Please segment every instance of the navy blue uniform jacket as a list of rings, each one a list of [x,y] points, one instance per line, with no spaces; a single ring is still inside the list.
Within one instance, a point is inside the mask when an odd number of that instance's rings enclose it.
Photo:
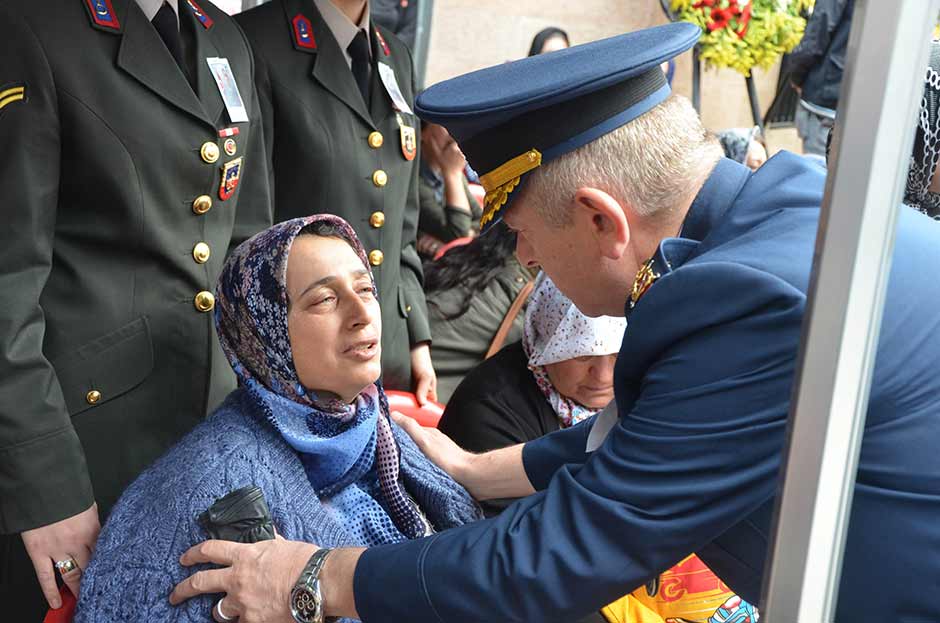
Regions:
[[[365,551],[354,576],[356,605],[364,621],[559,621],[572,619],[611,601],[696,551],[744,600],[758,601],[824,182],[822,171],[797,156],[781,153],[755,173],[729,160],[720,161],[694,202],[679,238],[664,240],[656,256],[663,274],[632,310],[614,377],[620,420],[597,451],[584,453],[590,422],[527,443],[523,453],[524,467],[537,493],[510,506],[500,516],[417,541]],[[837,621],[940,621],[940,410],[940,225],[903,207],[882,326],[845,554]]]

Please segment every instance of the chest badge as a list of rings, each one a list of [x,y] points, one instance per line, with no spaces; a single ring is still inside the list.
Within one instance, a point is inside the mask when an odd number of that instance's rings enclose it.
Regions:
[[[630,297],[630,309],[633,309],[639,300],[655,282],[661,275],[653,270],[654,261],[651,257],[639,270],[635,278]]]
[[[400,129],[401,146],[402,154],[407,161],[412,161],[416,158],[417,142],[416,131],[414,127],[407,125],[400,114],[396,115],[398,124]]]
[[[237,188],[240,180],[240,175],[242,167],[243,158],[238,158],[224,164],[222,168],[222,173],[219,191],[219,198],[222,200],[227,200],[233,195]]]

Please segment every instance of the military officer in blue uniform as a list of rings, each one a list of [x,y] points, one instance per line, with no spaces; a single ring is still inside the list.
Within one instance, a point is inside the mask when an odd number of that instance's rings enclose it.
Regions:
[[[0,0],[0,186],[3,226],[0,230],[0,602],[4,621],[39,621],[49,604],[58,605],[57,572],[75,593],[96,541],[98,527],[125,487],[148,465],[185,434],[235,387],[235,379],[214,335],[212,291],[228,250],[272,223],[260,109],[253,82],[253,61],[248,43],[233,20],[205,0],[49,0],[28,3]]]
[[[484,220],[501,219],[518,234],[518,253],[524,264],[538,263],[586,314],[626,314],[629,322],[615,372],[617,419],[592,421],[522,445],[478,455],[466,454],[437,432],[399,418],[425,452],[480,499],[528,495],[492,519],[405,543],[367,549],[342,548],[327,552],[311,544],[279,542],[258,547],[206,542],[184,555],[184,565],[209,560],[227,568],[199,572],[176,588],[173,601],[199,591],[224,593],[250,623],[261,609],[306,622],[339,615],[375,622],[563,621],[578,617],[649,581],[693,551],[744,599],[758,601],[824,185],[823,173],[799,156],[782,152],[755,172],[724,158],[686,100],[672,95],[658,64],[692,47],[700,31],[690,24],[671,24],[480,71],[433,86],[418,98],[418,115],[449,128],[487,189]],[[836,621],[939,621],[940,575],[940,377],[940,282],[925,268],[940,265],[940,226],[915,211],[902,208],[846,544]],[[266,579],[240,586],[250,572]]]

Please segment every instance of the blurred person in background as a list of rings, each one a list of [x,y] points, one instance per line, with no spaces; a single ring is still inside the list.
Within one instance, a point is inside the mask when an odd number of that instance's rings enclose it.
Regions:
[[[515,256],[516,237],[500,222],[484,235],[477,237],[469,244],[451,249],[439,259],[425,265],[425,271],[429,316],[433,338],[432,356],[438,375],[439,401],[447,403],[457,386],[468,372],[506,344],[516,342],[521,338],[524,319],[523,311],[537,270],[523,267]]]
[[[745,165],[755,171],[766,162],[768,156],[764,140],[760,135],[757,126],[750,129],[740,128],[734,128],[722,131],[717,136],[726,157]]]
[[[924,89],[920,107],[909,171],[904,193],[904,203],[940,221],[940,175],[937,174],[940,167],[940,42],[932,41],[929,64],[926,70]]]
[[[547,27],[536,34],[531,43],[528,56],[532,56],[563,49],[570,47],[569,35],[562,29],[555,27]]]
[[[802,41],[788,56],[788,68],[792,85],[800,95],[800,104],[796,112],[796,126],[803,143],[803,153],[824,156],[827,137],[836,116],[845,61],[846,50],[854,7],[854,0],[817,0],[812,14],[807,22]]]
[[[455,142],[444,127],[436,124],[422,124],[421,139],[421,157],[419,177],[419,198],[420,214],[418,228],[418,251],[426,258],[432,258],[440,246],[458,238],[476,235],[482,210],[470,191],[465,173],[466,159]]]

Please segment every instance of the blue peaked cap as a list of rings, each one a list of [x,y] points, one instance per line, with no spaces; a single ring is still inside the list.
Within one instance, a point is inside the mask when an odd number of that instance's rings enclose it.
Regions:
[[[513,190],[519,187],[527,174],[542,164],[589,143],[640,116],[666,99],[672,92],[659,65],[693,47],[701,34],[700,28],[690,23],[678,22],[621,35],[476,71],[433,85],[417,97],[415,111],[424,120],[444,126],[457,141],[472,167],[480,174],[486,195],[482,225],[484,229],[498,220],[499,212],[510,204]]]

